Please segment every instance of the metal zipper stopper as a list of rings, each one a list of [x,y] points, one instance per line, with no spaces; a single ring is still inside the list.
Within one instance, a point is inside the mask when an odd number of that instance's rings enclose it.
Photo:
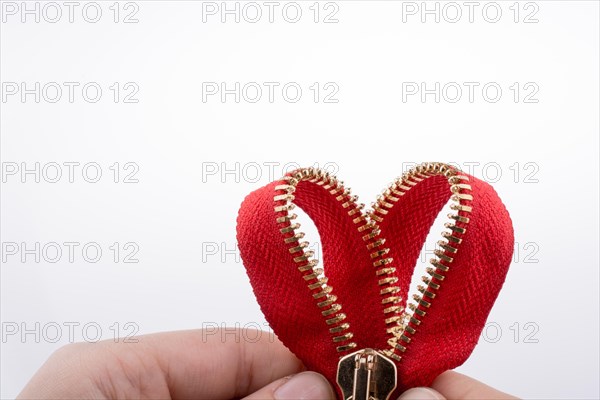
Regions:
[[[337,375],[337,382],[343,394],[344,400],[388,400],[393,391],[397,385],[397,370],[393,361],[379,352],[370,348],[366,348],[350,354],[341,358],[338,364]]]

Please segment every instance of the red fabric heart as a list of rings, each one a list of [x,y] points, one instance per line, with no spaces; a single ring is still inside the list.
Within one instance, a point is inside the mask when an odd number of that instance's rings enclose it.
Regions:
[[[442,372],[460,366],[472,352],[491,309],[504,281],[513,252],[513,228],[508,212],[491,186],[484,182],[442,163],[428,163],[417,167],[396,180],[380,197],[370,212],[366,213],[340,181],[325,172],[311,168],[298,170],[249,194],[239,210],[237,231],[238,245],[254,291],[262,310],[277,336],[312,370],[323,373],[335,387],[337,363],[340,357],[358,349],[371,348],[381,350],[395,361],[398,371],[398,387],[394,396],[410,387],[428,385]],[[415,264],[434,220],[448,202],[452,203],[453,213],[422,289],[422,299],[415,300],[416,311],[407,307],[407,296]],[[296,205],[305,211],[316,225],[321,238],[326,280],[307,250],[291,211]]]

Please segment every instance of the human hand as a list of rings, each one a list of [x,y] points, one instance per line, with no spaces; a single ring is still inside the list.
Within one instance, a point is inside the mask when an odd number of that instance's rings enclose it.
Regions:
[[[506,394],[465,375],[452,371],[446,371],[437,377],[432,384],[430,388],[413,388],[403,393],[398,400],[496,400],[504,400],[517,399],[516,397]]]
[[[114,342],[110,340],[93,343],[76,343],[65,346],[54,353],[32,378],[19,395],[17,399],[188,399],[228,399],[246,397],[250,399],[289,399],[293,398],[322,399],[333,399],[334,395],[325,378],[313,372],[305,372],[302,364],[273,334],[252,330],[236,330],[205,331],[199,330],[160,333],[136,337],[137,343]]]
[[[320,400],[335,399],[334,391],[324,377],[316,373],[305,371],[301,362],[273,336],[265,332],[245,330],[228,330],[208,333],[200,330],[162,333],[137,337],[137,343],[106,341],[95,343],[78,343],[65,346],[53,354],[34,376],[19,395],[18,399],[121,399],[125,398],[148,399],[192,398],[213,399],[227,399],[244,397],[249,400],[264,399],[282,400],[293,399]],[[509,396],[463,375],[449,371],[439,376],[430,388],[418,388],[407,391],[399,398],[403,400],[428,399],[514,399]],[[250,337],[258,339],[251,341],[238,339]]]

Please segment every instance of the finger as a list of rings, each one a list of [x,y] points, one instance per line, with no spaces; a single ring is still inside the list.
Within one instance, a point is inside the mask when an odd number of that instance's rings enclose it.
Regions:
[[[137,343],[105,341],[94,343],[81,343],[67,346],[52,356],[20,394],[20,398],[40,397],[39,391],[43,390],[44,398],[79,397],[93,393],[99,397],[110,398],[153,397],[226,399],[243,397],[279,378],[302,371],[302,364],[273,334],[254,330],[229,329],[204,331],[198,330],[161,333],[136,337]]]
[[[335,395],[333,390],[325,378],[321,375],[317,373],[308,371],[280,379],[266,386],[245,398],[243,400],[335,400]]]
[[[509,395],[465,375],[452,371],[446,371],[435,379],[431,387],[440,393],[446,398],[450,400],[454,399],[469,400],[483,400],[487,399],[502,400],[516,399],[516,397]]]
[[[193,331],[181,333],[168,333],[152,338],[156,356],[160,361],[164,370],[169,372],[169,386],[173,398],[187,398],[196,397],[219,399],[239,398],[251,393],[279,378],[302,371],[304,368],[299,360],[271,333],[249,329],[233,331],[230,327],[227,331],[219,330],[217,334],[202,338],[203,332]]]
[[[302,364],[274,335],[267,332],[247,329],[236,330],[218,330],[216,334],[206,335],[206,331],[194,331],[159,334],[151,337],[155,356],[159,361],[164,371],[168,371],[170,392],[173,398],[183,398],[198,397],[219,399],[238,398],[251,393],[276,379],[304,370]]]
[[[424,387],[416,387],[418,388],[413,388],[406,391],[397,399],[399,400],[446,400],[444,396],[435,390],[430,388]]]

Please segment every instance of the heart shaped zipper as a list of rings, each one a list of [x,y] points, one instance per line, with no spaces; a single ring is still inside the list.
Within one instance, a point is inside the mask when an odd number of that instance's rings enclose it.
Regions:
[[[440,372],[460,366],[474,349],[487,317],[504,281],[512,256],[514,240],[511,219],[491,185],[442,163],[424,163],[394,181],[367,212],[341,181],[324,171],[312,168],[296,170],[248,195],[240,208],[237,229],[238,246],[255,294],[263,312],[280,340],[311,369],[322,373],[337,387],[340,397],[387,399],[410,387],[428,385]],[[452,210],[437,249],[416,296],[408,302],[407,297],[415,264],[433,223],[448,201]],[[324,269],[319,267],[292,211],[297,205],[314,221],[321,237]]]

